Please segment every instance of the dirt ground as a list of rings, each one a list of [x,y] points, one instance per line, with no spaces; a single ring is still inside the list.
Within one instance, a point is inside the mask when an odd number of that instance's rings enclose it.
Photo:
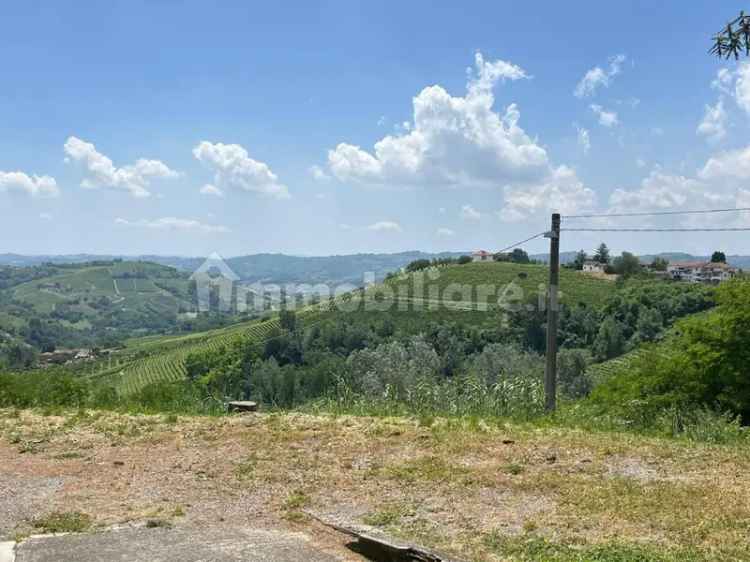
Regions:
[[[440,420],[381,419],[262,414],[217,418],[176,418],[172,416],[134,416],[97,412],[47,416],[29,411],[0,410],[0,539],[21,538],[38,530],[39,519],[51,513],[81,512],[91,516],[94,528],[137,522],[207,530],[224,525],[301,531],[313,536],[320,546],[346,559],[361,560],[341,546],[347,541],[319,523],[317,517],[363,525],[446,552],[464,560],[750,560],[750,451],[743,447],[701,445],[627,435]]]

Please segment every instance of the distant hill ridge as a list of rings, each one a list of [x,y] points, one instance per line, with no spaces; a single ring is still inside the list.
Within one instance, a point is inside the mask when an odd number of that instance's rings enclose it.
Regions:
[[[428,259],[459,256],[470,252],[447,252],[433,253],[417,251],[409,251],[397,253],[367,253],[326,256],[296,256],[281,254],[264,253],[226,258],[227,265],[245,282],[301,283],[350,283],[361,286],[364,272],[372,272],[378,280],[383,279],[387,273],[397,270],[417,259]],[[25,255],[8,253],[0,255],[0,264],[20,267],[38,265],[45,263],[80,263],[116,259],[145,261],[167,266],[190,272],[196,270],[204,261],[204,257],[144,255],[135,256],[83,254],[61,255]],[[661,256],[670,261],[689,261],[708,260],[709,257],[676,252],[640,256],[641,260],[647,262]],[[732,255],[727,258],[729,263],[736,267],[750,269],[750,256]],[[561,263],[569,263],[575,259],[576,252],[561,252]],[[530,258],[544,262],[548,262],[549,254],[532,254]]]

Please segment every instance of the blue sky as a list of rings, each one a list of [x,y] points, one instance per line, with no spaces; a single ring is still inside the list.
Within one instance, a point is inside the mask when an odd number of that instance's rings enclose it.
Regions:
[[[562,3],[468,2],[459,5],[434,2],[78,2],[15,3],[4,8],[0,55],[3,71],[0,105],[0,252],[167,254],[202,255],[216,250],[224,255],[271,252],[318,255],[372,251],[496,249],[545,229],[551,212],[684,209],[750,206],[750,67],[709,57],[710,36],[744,7],[741,3],[677,2]],[[568,233],[562,249],[593,248],[602,238],[617,250],[709,252],[718,247],[733,253],[750,253],[750,237],[744,235],[593,235]],[[656,226],[750,225],[748,216],[726,216],[649,222]],[[543,239],[526,246],[529,251],[544,251]],[[646,225],[632,220],[609,223],[624,226]]]

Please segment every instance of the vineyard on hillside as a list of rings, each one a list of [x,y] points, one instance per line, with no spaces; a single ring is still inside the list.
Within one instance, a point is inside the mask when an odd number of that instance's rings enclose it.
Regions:
[[[95,375],[101,381],[113,384],[121,394],[131,395],[151,383],[182,380],[186,375],[185,360],[189,354],[198,351],[210,351],[229,344],[239,339],[261,342],[280,327],[278,317],[242,324],[222,329],[179,337],[151,338],[142,343],[136,343],[128,349],[124,364],[101,372]]]
[[[406,326],[411,324],[417,330],[428,322],[453,321],[460,317],[474,325],[497,322],[496,314],[482,313],[476,305],[481,301],[481,296],[473,291],[464,302],[449,294],[457,282],[475,288],[485,285],[495,287],[494,295],[488,299],[489,311],[497,311],[497,299],[508,284],[515,284],[525,291],[527,299],[532,300],[545,280],[547,269],[541,266],[493,263],[444,267],[428,272],[427,283],[438,290],[437,295],[432,291],[415,292],[411,281],[414,275],[402,275],[364,292],[356,291],[335,297],[327,301],[327,306],[308,306],[297,312],[298,319],[309,321],[312,316],[319,319],[340,318],[341,313],[332,303],[344,304],[362,296],[372,304],[377,302],[379,291],[389,286],[394,289],[395,307],[386,313],[397,324]],[[280,327],[278,317],[268,318],[199,333],[175,336],[149,337],[131,340],[126,349],[117,359],[118,365],[112,368],[108,366],[94,376],[100,380],[116,387],[121,394],[131,395],[151,383],[180,380],[186,376],[185,360],[193,352],[214,350],[238,340],[263,342]],[[573,302],[586,301],[593,304],[600,304],[615,288],[613,283],[585,277],[573,272],[565,272],[562,276],[562,288]],[[367,312],[368,306],[349,313],[358,321],[369,322],[373,315],[381,316],[381,312]]]

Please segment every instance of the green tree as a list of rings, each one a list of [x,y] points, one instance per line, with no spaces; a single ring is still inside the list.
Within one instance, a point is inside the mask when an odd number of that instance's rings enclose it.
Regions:
[[[587,261],[588,257],[587,253],[583,250],[581,250],[577,253],[573,263],[573,265],[576,270],[582,270],[585,262]]]
[[[726,263],[727,259],[725,253],[721,251],[716,251],[712,253],[711,262],[714,263]]]
[[[526,264],[530,262],[530,260],[527,252],[520,248],[516,248],[510,253],[510,258],[513,263],[519,263]]]
[[[584,350],[578,349],[562,349],[558,356],[558,378],[561,394],[566,397],[575,399],[584,397],[588,395],[592,388],[592,382],[590,377],[586,373],[590,357],[589,353]]]
[[[623,252],[620,256],[614,259],[613,266],[615,273],[624,277],[628,277],[639,273],[641,269],[639,258],[630,252]]]
[[[610,253],[609,249],[605,243],[601,243],[595,252],[594,257],[594,261],[603,264],[609,264],[610,260]]]
[[[595,356],[598,360],[602,361],[614,358],[624,353],[626,340],[624,336],[622,327],[618,321],[611,316],[607,316],[601,324],[593,346]]]
[[[712,39],[713,43],[709,53],[713,54],[720,58],[728,59],[733,56],[737,60],[741,55],[750,56],[750,16],[746,16],[742,10],[738,17],[733,20],[729,21],[723,29],[714,35]]]
[[[665,258],[659,257],[655,257],[650,267],[655,271],[666,271],[668,267],[669,263]]]

